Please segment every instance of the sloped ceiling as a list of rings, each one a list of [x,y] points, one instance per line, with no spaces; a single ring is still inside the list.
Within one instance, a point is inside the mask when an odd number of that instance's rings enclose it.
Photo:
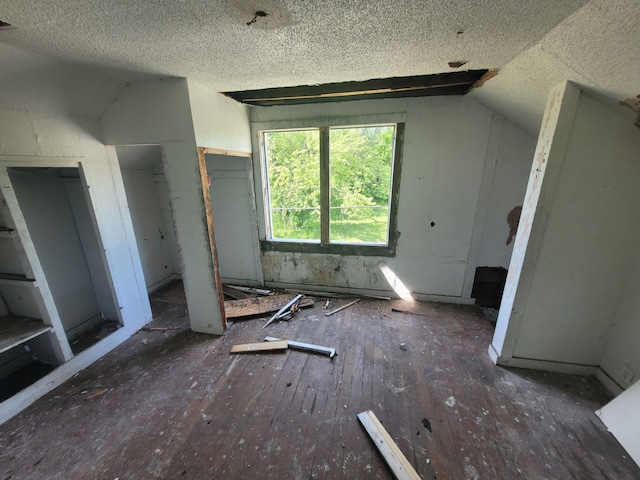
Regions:
[[[633,25],[638,25],[640,3],[635,0],[519,0],[502,1],[434,0],[329,0],[310,2],[291,0],[130,0],[123,2],[76,0],[4,0],[0,5],[0,19],[18,28],[0,32],[0,63],[15,74],[0,77],[0,88],[29,76],[29,60],[10,54],[12,46],[21,50],[69,64],[73,82],[83,78],[77,69],[88,68],[82,93],[94,90],[97,104],[83,115],[96,116],[111,93],[125,83],[143,78],[188,77],[217,92],[419,75],[454,71],[447,62],[466,61],[463,69],[499,68],[502,72],[472,95],[535,134],[548,88],[559,80],[572,78],[614,98],[637,96],[637,60],[634,64],[628,52],[637,52],[640,45]],[[68,91],[64,80],[52,75],[61,91]],[[258,9],[268,13],[248,26]]]

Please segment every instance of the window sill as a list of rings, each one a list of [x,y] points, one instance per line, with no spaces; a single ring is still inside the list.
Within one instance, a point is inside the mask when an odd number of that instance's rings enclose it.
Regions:
[[[262,252],[268,251],[289,252],[311,253],[332,254],[358,256],[370,256],[391,257],[395,257],[395,247],[390,245],[344,244],[336,244],[322,245],[318,243],[302,242],[274,241],[261,241],[260,244]]]

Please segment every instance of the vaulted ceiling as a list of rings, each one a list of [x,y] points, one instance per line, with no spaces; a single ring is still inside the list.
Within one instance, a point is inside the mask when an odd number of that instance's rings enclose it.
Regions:
[[[419,75],[456,71],[448,62],[468,62],[458,70],[499,69],[500,73],[470,95],[535,134],[538,129],[549,87],[563,79],[575,80],[613,103],[640,94],[640,74],[636,56],[640,43],[637,27],[640,22],[640,3],[635,0],[482,0],[471,2],[467,0],[331,0],[302,2],[295,0],[145,0],[109,1],[67,0],[4,0],[0,5],[0,19],[17,28],[0,30],[0,104],[11,106],[27,105],[97,119],[127,82],[162,77],[188,77],[217,92]],[[266,13],[249,25],[258,10]]]

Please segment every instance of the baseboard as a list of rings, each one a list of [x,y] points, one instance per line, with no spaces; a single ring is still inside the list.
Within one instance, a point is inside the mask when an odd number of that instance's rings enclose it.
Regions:
[[[358,295],[376,297],[384,297],[394,299],[399,299],[398,295],[394,292],[390,290],[381,290],[367,289],[333,286],[306,285],[281,282],[265,282],[265,288],[274,288],[314,292],[325,293],[332,293],[350,295]],[[472,298],[466,298],[454,296],[434,295],[430,294],[412,293],[412,297],[418,301],[464,305],[474,305],[476,301]]]
[[[590,376],[595,376],[599,370],[599,366],[577,364],[561,362],[532,359],[513,357],[500,357],[495,350],[493,350],[495,358],[494,363],[499,366],[537,370],[575,375]],[[492,357],[492,346],[488,354]]]
[[[0,404],[0,425],[8,420],[42,397],[49,392],[69,379],[81,370],[87,367],[131,337],[131,332],[124,328],[120,328],[110,335],[58,367],[50,373],[30,386],[9,398]]]
[[[182,278],[180,274],[175,274],[175,273],[153,284],[146,287],[147,291],[147,294],[152,294],[157,290],[163,287],[169,283],[175,280],[179,280]]]
[[[79,334],[92,327],[102,322],[104,319],[101,314],[98,314],[76,325],[65,331],[67,338],[71,339],[75,337]]]
[[[625,389],[621,386],[601,368],[599,368],[595,375],[595,377],[604,387],[608,392],[615,396],[621,394]]]
[[[499,355],[496,349],[494,347],[492,343],[489,347],[488,352],[489,356],[493,363],[497,365],[499,361]]]

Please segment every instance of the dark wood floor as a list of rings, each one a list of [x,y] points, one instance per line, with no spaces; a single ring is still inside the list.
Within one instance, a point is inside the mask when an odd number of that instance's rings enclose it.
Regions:
[[[360,412],[372,408],[423,479],[640,479],[640,471],[593,413],[610,399],[594,379],[495,367],[486,354],[493,328],[476,308],[422,303],[414,306],[427,317],[391,312],[392,302],[365,300],[330,317],[324,317],[321,299],[312,310],[302,310],[292,321],[261,330],[265,318],[235,322],[224,337],[218,338],[190,332],[180,295],[164,295],[154,299],[155,326],[177,325],[182,329],[165,332],[139,332],[119,348],[0,427],[0,479],[134,479],[339,478],[393,478],[355,416]],[[282,353],[229,355],[232,344],[261,341],[266,334],[335,347],[339,355],[333,359],[290,350]],[[336,308],[348,300],[332,300],[330,308]]]

